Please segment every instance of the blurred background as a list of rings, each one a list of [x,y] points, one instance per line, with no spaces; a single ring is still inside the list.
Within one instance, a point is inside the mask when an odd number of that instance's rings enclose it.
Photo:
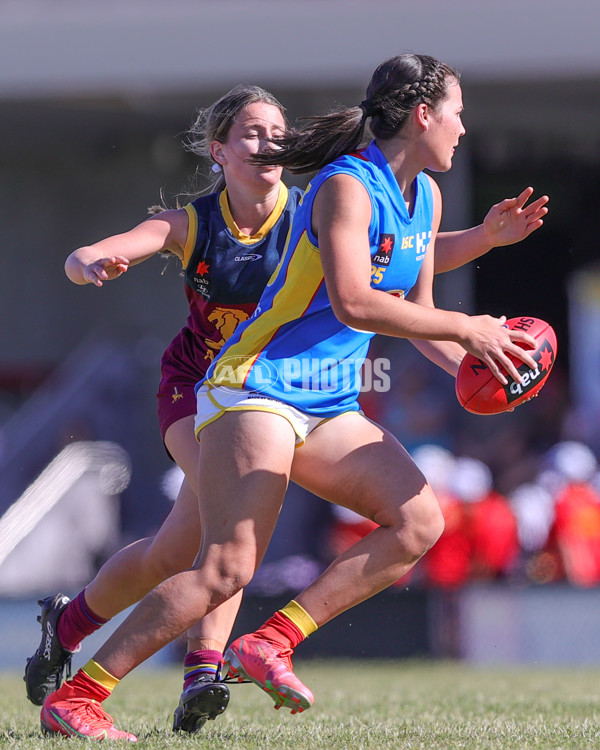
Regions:
[[[473,264],[435,280],[438,306],[470,312],[542,317],[553,325],[559,338],[558,362],[540,397],[507,415],[477,418],[458,407],[452,381],[403,342],[377,339],[371,356],[390,359],[391,391],[364,394],[364,410],[394,432],[437,485],[447,522],[445,536],[405,581],[329,625],[307,642],[304,653],[453,656],[476,661],[600,661],[600,497],[600,277],[593,216],[600,200],[600,8],[596,0],[518,2],[355,0],[0,0],[0,225],[3,242],[0,309],[0,631],[12,645],[0,662],[21,664],[38,643],[36,596],[61,590],[75,595],[113,551],[158,529],[179,481],[159,437],[155,403],[161,353],[187,317],[179,265],[156,257],[102,289],[74,286],[65,277],[62,264],[72,249],[134,226],[162,196],[171,206],[197,170],[200,188],[209,169],[180,146],[196,112],[240,82],[256,83],[271,91],[286,105],[290,119],[360,102],[375,66],[403,50],[430,54],[462,70],[466,132],[449,173],[438,176],[444,198],[443,230],[479,224],[490,206],[530,185],[551,199],[545,225],[520,245],[496,249]],[[291,486],[273,542],[239,618],[243,630],[313,578],[341,548],[369,530],[369,524]],[[304,187],[306,179],[286,175],[286,182]]]

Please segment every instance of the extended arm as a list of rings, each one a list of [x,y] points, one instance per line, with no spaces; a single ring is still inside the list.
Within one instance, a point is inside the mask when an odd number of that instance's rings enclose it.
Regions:
[[[404,300],[372,288],[370,282],[371,259],[368,237],[368,229],[371,216],[371,204],[364,187],[351,176],[342,174],[329,178],[318,190],[313,209],[313,228],[318,237],[322,263],[332,309],[340,321],[351,327],[397,337],[455,342],[485,362],[499,380],[507,382],[499,368],[500,364],[515,380],[520,381],[520,377],[514,364],[508,355],[513,355],[535,368],[534,360],[515,343],[522,340],[533,346],[534,342],[528,335],[503,328],[503,320],[485,316],[470,317],[462,313],[437,309],[424,303],[426,299],[431,299],[431,269],[418,282],[414,297],[418,302]],[[455,368],[457,355],[448,354],[446,360],[450,372]],[[425,288],[426,283],[430,287],[428,293]]]
[[[161,251],[168,250],[182,258],[188,226],[187,212],[182,209],[165,211],[150,218],[125,233],[114,235],[87,246],[80,247],[69,255],[65,263],[65,273],[72,282],[80,285],[91,283],[99,287],[106,281],[115,279],[127,271],[128,267],[141,262]]]
[[[505,199],[491,207],[482,224],[469,229],[450,232],[440,232],[438,236],[435,261],[435,274],[453,270],[485,254],[494,247],[510,245],[523,240],[543,224],[543,218],[548,211],[547,205],[549,198],[544,195],[531,203],[527,203],[533,193],[533,187],[528,187],[516,198]]]
[[[435,307],[433,297],[433,282],[435,251],[441,235],[437,233],[441,219],[442,207],[442,198],[437,184],[430,179],[434,201],[434,212],[431,239],[428,245],[426,256],[421,267],[417,281],[405,299],[411,302],[431,308]],[[411,343],[425,356],[455,378],[459,365],[467,351],[455,341],[445,340],[411,339]]]

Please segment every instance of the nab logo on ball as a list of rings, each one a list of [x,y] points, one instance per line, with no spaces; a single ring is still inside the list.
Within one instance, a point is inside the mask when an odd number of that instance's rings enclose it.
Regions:
[[[509,382],[504,388],[508,403],[512,403],[535,388],[539,380],[544,380],[549,373],[554,363],[554,351],[550,342],[546,338],[538,349],[532,355],[538,366],[535,370],[531,370],[528,366],[523,363],[517,370],[522,377],[522,383],[519,383],[509,378]]]
[[[482,361],[470,354],[466,354],[459,368],[456,380],[456,391],[458,400],[466,410],[480,415],[501,413],[522,404],[537,394],[545,383],[555,362],[557,349],[557,342],[555,332],[549,324],[540,319],[523,317],[508,320],[505,325],[512,330],[523,330],[530,334],[536,341],[535,349],[528,351],[538,366],[533,370],[519,359],[512,358],[522,379],[520,384],[507,375],[508,383],[504,385],[494,377],[488,367]]]

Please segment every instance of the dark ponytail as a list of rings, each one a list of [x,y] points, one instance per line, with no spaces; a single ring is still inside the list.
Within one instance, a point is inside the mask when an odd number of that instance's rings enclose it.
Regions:
[[[316,171],[342,155],[356,151],[365,141],[366,116],[359,106],[353,108],[335,111],[325,115],[302,118],[303,125],[301,129],[288,131],[285,135],[275,141],[275,149],[252,156],[251,161],[255,163],[283,166],[293,173],[303,173]]]
[[[408,53],[384,61],[376,70],[367,89],[367,96],[359,106],[334,112],[321,116],[302,118],[303,126],[299,129],[290,131],[274,142],[275,149],[252,156],[250,161],[259,164],[283,166],[293,173],[303,173],[317,171],[340,156],[356,151],[365,141],[366,121],[370,119],[370,131],[374,137],[383,140],[392,138],[403,128],[410,113],[418,104],[425,103],[434,109],[445,99],[449,82],[459,80],[459,72],[429,56]]]

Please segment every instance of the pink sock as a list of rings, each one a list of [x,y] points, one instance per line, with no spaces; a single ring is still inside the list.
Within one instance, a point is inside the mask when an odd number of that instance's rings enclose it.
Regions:
[[[71,600],[59,618],[57,628],[57,634],[63,648],[71,652],[75,652],[83,639],[101,627],[107,620],[94,613],[85,602],[85,588],[75,599]]]

